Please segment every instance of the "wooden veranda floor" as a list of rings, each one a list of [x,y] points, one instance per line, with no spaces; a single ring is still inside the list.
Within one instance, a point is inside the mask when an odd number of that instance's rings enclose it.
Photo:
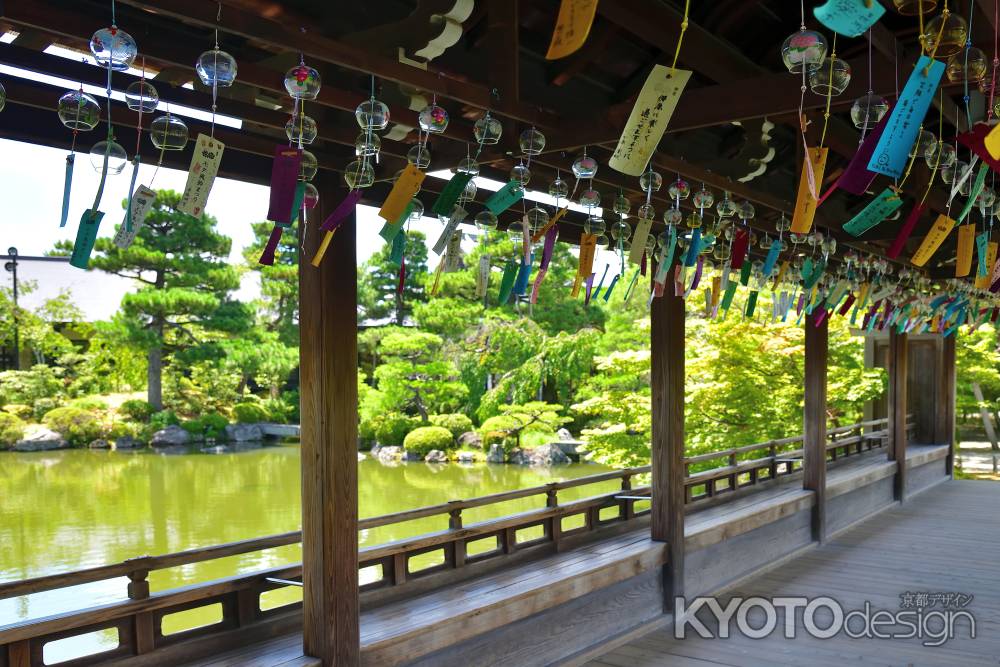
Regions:
[[[795,640],[783,638],[783,617],[779,616],[777,632],[761,640],[738,635],[725,639],[706,639],[689,634],[685,639],[674,639],[672,624],[632,640],[588,663],[591,667],[643,667],[676,666],[691,667],[801,665],[819,666],[851,664],[927,666],[956,665],[1000,665],[1000,484],[982,481],[950,481],[938,485],[854,527],[824,545],[814,548],[773,570],[726,592],[721,604],[730,596],[829,596],[839,601],[846,610],[861,609],[868,600],[873,610],[899,611],[903,592],[964,593],[976,596],[966,608],[975,617],[977,637],[970,640],[963,620],[956,637],[938,648],[924,647],[918,639],[852,639],[842,634],[829,639],[815,639],[804,635],[800,609]]]

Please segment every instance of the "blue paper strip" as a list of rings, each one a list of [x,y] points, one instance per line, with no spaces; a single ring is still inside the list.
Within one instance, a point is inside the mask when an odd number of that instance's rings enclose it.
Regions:
[[[848,37],[859,37],[884,15],[886,10],[879,1],[866,2],[862,0],[828,0],[824,5],[814,8],[813,12],[817,19],[826,27],[835,32]]]
[[[88,208],[81,217],[80,224],[70,261],[71,266],[85,270],[88,268],[89,260],[94,247],[100,223],[103,218],[104,212]]]
[[[769,251],[762,268],[762,273],[765,278],[769,277],[773,270],[782,248],[783,244],[780,240],[775,239],[770,246]]]
[[[701,248],[701,231],[700,227],[693,228],[688,250],[685,260],[685,266],[690,268],[694,266]]]
[[[915,142],[922,122],[932,101],[945,69],[945,63],[921,55],[890,115],[891,116],[868,165],[868,170],[895,178],[902,177],[911,148]]]
[[[531,272],[531,262],[522,258],[520,266],[517,273],[512,292],[516,296],[520,296],[525,295]]]
[[[72,180],[75,158],[75,154],[67,155],[66,164],[63,198],[60,226],[61,228],[66,226],[68,219],[68,214],[70,202]]]

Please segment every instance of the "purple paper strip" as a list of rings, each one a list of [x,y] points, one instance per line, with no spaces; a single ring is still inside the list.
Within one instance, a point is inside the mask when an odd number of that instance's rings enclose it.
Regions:
[[[542,282],[546,274],[553,252],[555,243],[558,236],[558,226],[554,225],[546,232],[539,271],[533,285],[530,297],[530,303],[536,303],[539,289]]]
[[[343,220],[347,218],[354,210],[356,205],[360,198],[362,193],[360,189],[355,189],[350,192],[324,221],[321,226],[321,230],[333,232]]]
[[[291,215],[301,163],[301,149],[280,145],[275,147],[270,186],[270,198],[267,219],[276,223],[291,224]]]
[[[274,264],[276,249],[282,235],[283,229],[280,225],[275,225],[272,230],[266,245],[259,260],[259,264],[270,266]]]
[[[877,174],[868,170],[867,167],[891,115],[891,107],[874,128],[865,138],[843,172],[834,184],[818,199],[818,204],[822,203],[828,196],[839,188],[856,195],[864,194],[875,178]]]
[[[586,278],[585,283],[586,288],[585,297],[585,305],[589,305],[590,300],[592,292],[593,285],[596,274],[592,273]]]

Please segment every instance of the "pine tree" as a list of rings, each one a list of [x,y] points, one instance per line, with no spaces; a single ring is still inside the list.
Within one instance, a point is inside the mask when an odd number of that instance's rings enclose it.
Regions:
[[[414,304],[426,301],[427,297],[424,288],[427,272],[427,248],[424,234],[414,231],[407,233],[404,261],[406,273],[402,292],[398,292],[399,266],[390,261],[391,243],[387,243],[359,268],[358,291],[360,314],[369,319],[379,319],[391,317],[395,324],[401,326],[411,314]]]

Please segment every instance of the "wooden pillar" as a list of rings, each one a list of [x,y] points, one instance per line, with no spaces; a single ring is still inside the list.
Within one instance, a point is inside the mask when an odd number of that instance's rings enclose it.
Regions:
[[[359,665],[360,658],[358,576],[357,381],[357,347],[356,222],[354,213],[338,228],[318,269],[309,264],[324,235],[318,228],[324,218],[347,194],[335,173],[322,171],[316,182],[322,201],[312,212],[305,234],[305,245],[299,265],[300,307],[300,372],[303,568],[303,633],[305,654],[322,660],[323,667]]]
[[[652,441],[651,446],[652,488],[651,535],[653,540],[668,542],[668,561],[663,574],[667,609],[673,610],[673,598],[684,595],[684,432],[685,305],[684,299],[673,295],[673,285],[668,283],[666,293],[661,297],[653,299],[651,310],[651,401]]]
[[[819,325],[815,325],[812,316],[807,316],[805,325],[804,407],[803,488],[814,492],[815,498],[812,513],[812,535],[814,540],[824,542],[826,535],[826,465],[828,318]]]
[[[948,476],[953,476],[953,471],[955,455],[955,448],[956,372],[956,335],[941,338],[941,353],[938,378],[940,383],[935,424],[935,433],[934,440],[935,444],[947,444],[949,448],[949,453],[946,460],[946,468]]]
[[[889,384],[888,399],[888,415],[889,457],[897,462],[894,491],[895,498],[901,502],[905,499],[906,479],[906,448],[907,442],[906,419],[907,414],[908,346],[907,335],[898,333],[891,328],[889,338],[888,361],[887,367]]]

